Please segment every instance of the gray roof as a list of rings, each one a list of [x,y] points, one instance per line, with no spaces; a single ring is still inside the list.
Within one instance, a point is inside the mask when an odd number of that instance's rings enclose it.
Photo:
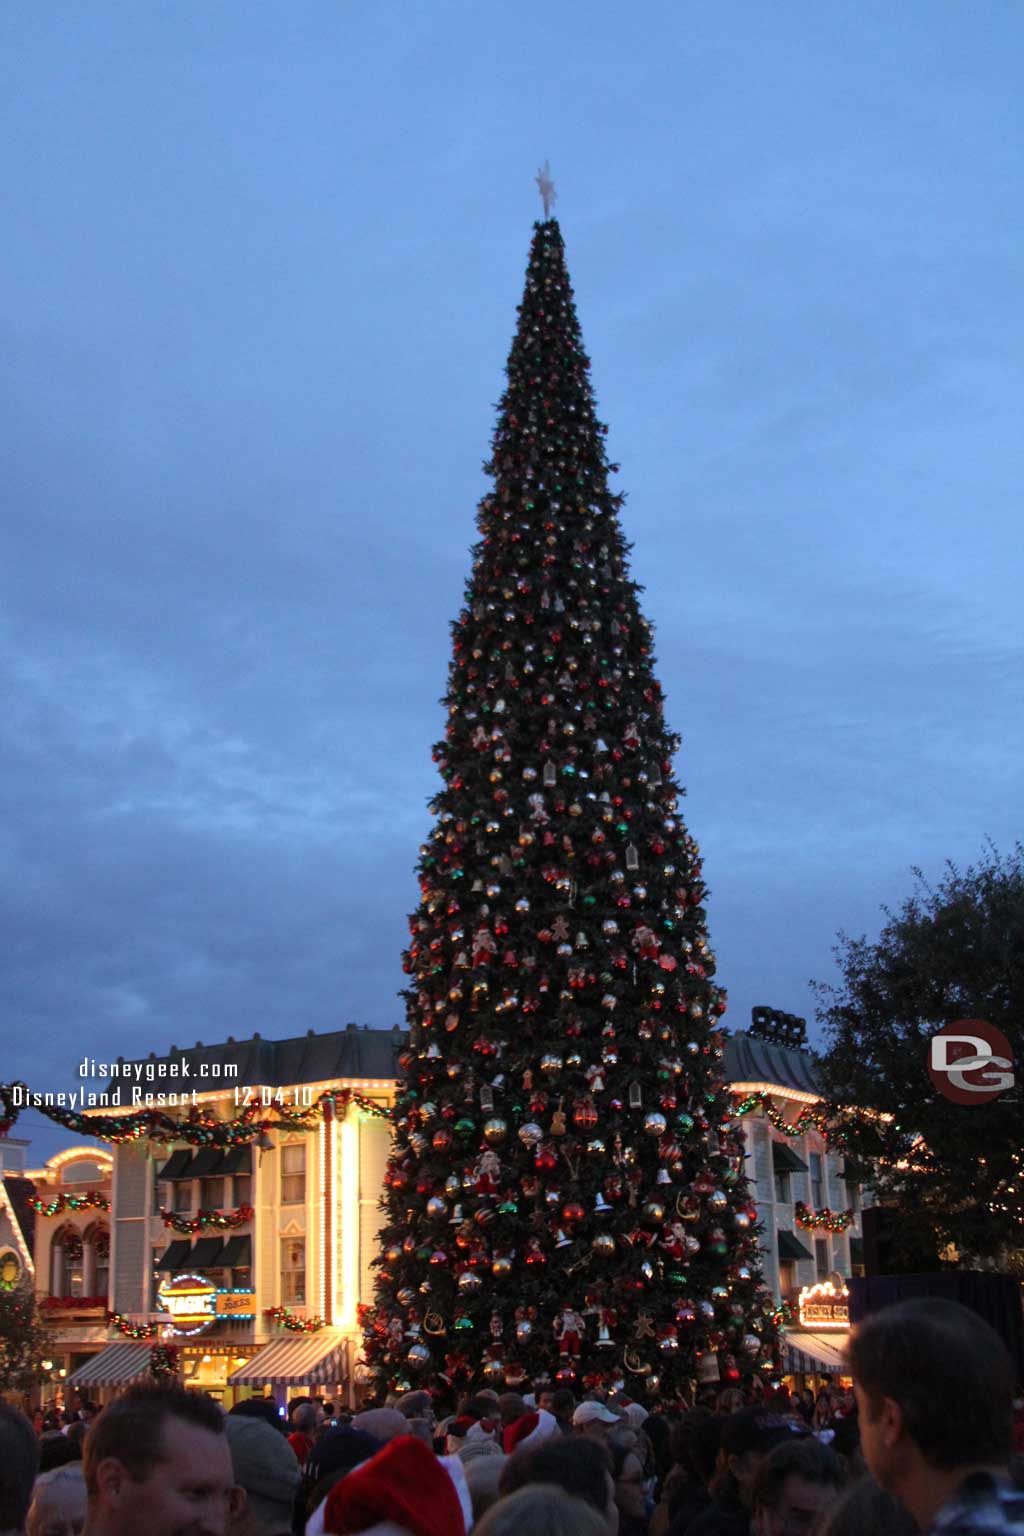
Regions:
[[[265,1085],[278,1087],[340,1079],[373,1079],[392,1080],[398,1076],[397,1057],[406,1036],[397,1026],[385,1031],[349,1023],[344,1029],[326,1033],[308,1031],[305,1035],[283,1040],[263,1039],[257,1032],[251,1039],[235,1040],[232,1036],[223,1042],[183,1049],[173,1046],[163,1057],[151,1052],[147,1061],[165,1063],[188,1061],[192,1075],[187,1079],[158,1078],[151,1082],[143,1081],[144,1088],[173,1090],[180,1087],[196,1087],[200,1092],[224,1087]],[[200,1079],[197,1070],[202,1063],[209,1067],[237,1064],[237,1075],[228,1076],[209,1074]]]
[[[255,1033],[251,1038],[180,1049],[174,1045],[164,1057],[151,1052],[148,1061],[170,1063],[188,1060],[193,1075],[184,1082],[199,1089],[229,1086],[284,1086],[346,1078],[392,1080],[400,1075],[397,1058],[408,1035],[398,1025],[384,1031],[350,1023],[344,1029],[327,1033],[310,1032],[287,1040],[268,1040]],[[772,1044],[742,1031],[727,1036],[725,1044],[725,1074],[728,1082],[761,1082],[820,1095],[816,1059],[812,1053]],[[202,1063],[211,1065],[238,1064],[237,1076],[198,1076],[196,1069]],[[175,1079],[162,1079],[143,1084],[147,1087],[172,1089],[186,1085]]]
[[[758,1082],[820,1095],[822,1090],[817,1074],[817,1061],[812,1052],[776,1045],[741,1031],[727,1036],[725,1043],[725,1074],[728,1082]]]

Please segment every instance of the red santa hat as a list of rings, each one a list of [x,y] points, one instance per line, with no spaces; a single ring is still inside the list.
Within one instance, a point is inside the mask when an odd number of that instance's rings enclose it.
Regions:
[[[376,1456],[345,1476],[330,1490],[325,1504],[324,1531],[339,1536],[353,1536],[374,1531],[422,1536],[465,1536],[467,1526],[460,1494],[449,1471],[418,1436],[400,1436],[392,1440]]]
[[[554,1434],[559,1433],[558,1420],[546,1410],[540,1409],[526,1413],[506,1428],[504,1436],[504,1447],[507,1455],[522,1447],[534,1448]]]

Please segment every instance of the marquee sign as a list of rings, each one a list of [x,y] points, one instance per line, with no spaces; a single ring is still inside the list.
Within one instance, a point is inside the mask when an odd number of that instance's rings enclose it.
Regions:
[[[798,1299],[799,1326],[815,1330],[845,1330],[849,1328],[849,1292],[841,1276],[833,1274],[823,1281],[801,1290]]]
[[[217,1321],[227,1318],[250,1318],[255,1316],[255,1291],[217,1287],[198,1274],[176,1275],[158,1287],[157,1300],[159,1308],[169,1314],[171,1321],[167,1332],[184,1337],[189,1337],[204,1331]]]

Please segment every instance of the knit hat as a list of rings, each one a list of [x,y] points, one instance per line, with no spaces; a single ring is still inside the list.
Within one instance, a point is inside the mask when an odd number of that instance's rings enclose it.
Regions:
[[[324,1531],[339,1536],[357,1536],[383,1526],[416,1536],[465,1536],[467,1525],[460,1496],[450,1472],[417,1436],[396,1436],[372,1459],[343,1478],[327,1495],[324,1517]]]
[[[248,1502],[258,1520],[270,1533],[287,1532],[291,1528],[293,1505],[300,1478],[299,1466],[294,1452],[285,1438],[264,1421],[250,1417],[229,1415],[225,1417],[224,1426],[230,1451],[235,1482],[245,1490]]]
[[[395,1409],[375,1408],[358,1413],[352,1420],[353,1427],[372,1436],[382,1445],[396,1436],[408,1434],[408,1423],[402,1414]]]
[[[538,1409],[524,1414],[505,1430],[505,1451],[511,1453],[522,1447],[534,1448],[554,1434],[560,1433],[557,1419],[545,1409]]]
[[[373,1457],[381,1448],[382,1442],[371,1435],[343,1423],[327,1431],[315,1444],[306,1462],[306,1480],[315,1484],[322,1478],[339,1471],[348,1471]]]

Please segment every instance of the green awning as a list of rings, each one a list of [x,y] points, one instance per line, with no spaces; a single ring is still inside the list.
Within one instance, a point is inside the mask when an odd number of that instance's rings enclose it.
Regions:
[[[786,1172],[806,1171],[808,1166],[784,1141],[774,1140],[772,1146],[773,1167],[775,1172]]]
[[[780,1260],[798,1261],[803,1260],[811,1260],[813,1255],[795,1235],[792,1231],[784,1230],[778,1230],[778,1256]]]
[[[225,1245],[222,1236],[199,1238],[189,1254],[189,1267],[199,1271],[223,1267],[222,1255]]]
[[[224,1154],[220,1148],[214,1147],[203,1147],[195,1155],[189,1173],[189,1178],[204,1177],[221,1174]]]
[[[158,1172],[156,1176],[158,1180],[173,1180],[191,1176],[189,1169],[193,1155],[189,1149],[180,1149],[173,1152],[167,1162]]]
[[[227,1240],[219,1259],[219,1268],[251,1268],[251,1236],[247,1234],[235,1234]]]
[[[156,1263],[156,1268],[161,1271],[177,1272],[184,1268],[190,1253],[191,1245],[188,1239],[179,1239],[171,1242],[168,1248]]]
[[[223,1155],[223,1162],[217,1170],[218,1174],[224,1175],[247,1174],[252,1172],[252,1144],[245,1144],[228,1148]]]

